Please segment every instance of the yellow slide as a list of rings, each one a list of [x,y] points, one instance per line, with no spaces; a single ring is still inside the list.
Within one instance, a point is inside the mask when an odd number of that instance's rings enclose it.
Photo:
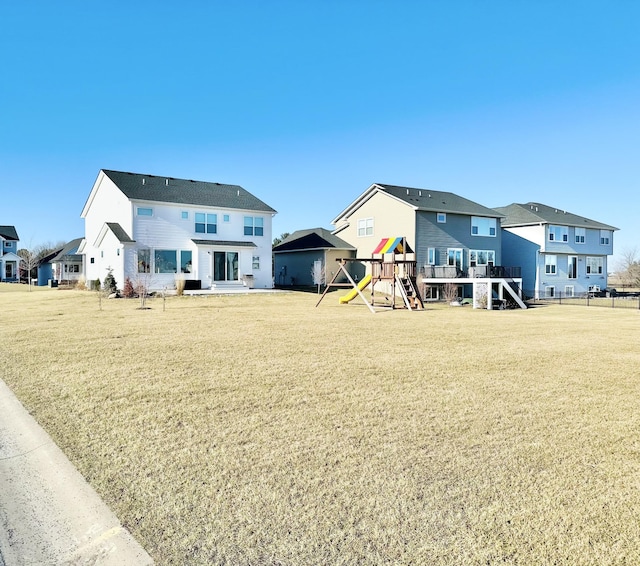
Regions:
[[[350,292],[340,298],[339,301],[340,304],[345,304],[349,302],[356,297],[358,293],[356,289],[352,289]],[[362,290],[368,286],[371,280],[371,276],[372,275],[368,274],[359,282],[358,287],[359,290]]]

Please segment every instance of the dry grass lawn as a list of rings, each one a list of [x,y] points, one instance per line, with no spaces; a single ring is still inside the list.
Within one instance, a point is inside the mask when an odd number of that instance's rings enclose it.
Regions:
[[[45,289],[30,292],[16,285],[0,287],[0,375],[159,564],[299,565],[548,564],[640,564],[640,314],[637,310],[555,306],[509,311],[488,311],[430,305],[425,312],[392,311],[373,315],[361,304],[338,305],[338,294],[330,295],[315,309],[316,295],[303,293],[170,298],[150,300],[150,310],[139,310],[137,301],[117,300],[99,302],[94,293]]]

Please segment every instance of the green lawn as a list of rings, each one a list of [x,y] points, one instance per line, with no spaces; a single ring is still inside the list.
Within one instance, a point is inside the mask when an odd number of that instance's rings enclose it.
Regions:
[[[102,300],[101,310],[95,293],[0,285],[1,376],[159,564],[299,565],[408,564],[640,564],[640,311],[559,305],[504,312],[431,305],[424,312],[391,311],[372,314],[361,304],[338,305],[338,293],[332,293],[316,308],[317,295],[301,293],[152,299],[144,311],[135,300]]]

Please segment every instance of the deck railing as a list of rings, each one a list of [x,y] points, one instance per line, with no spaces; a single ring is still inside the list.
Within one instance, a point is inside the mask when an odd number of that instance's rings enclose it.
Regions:
[[[421,275],[427,278],[443,279],[460,278],[473,278],[477,277],[484,278],[521,278],[521,267],[489,266],[475,266],[464,270],[454,266],[441,266],[425,265],[421,270]]]

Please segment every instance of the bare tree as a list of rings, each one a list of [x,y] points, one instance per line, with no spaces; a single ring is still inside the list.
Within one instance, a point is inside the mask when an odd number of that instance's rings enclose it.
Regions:
[[[638,251],[636,247],[623,250],[622,257],[619,263],[618,272],[618,276],[624,287],[632,287],[636,288],[640,287],[640,260]]]
[[[46,243],[19,249],[17,255],[21,258],[20,265],[24,277],[31,288],[31,282],[33,278],[37,277],[37,268],[41,259],[47,255],[52,251],[49,243]]]
[[[285,232],[278,237],[274,238],[272,243],[273,247],[274,247],[278,245],[287,238],[290,234],[291,233]]]

